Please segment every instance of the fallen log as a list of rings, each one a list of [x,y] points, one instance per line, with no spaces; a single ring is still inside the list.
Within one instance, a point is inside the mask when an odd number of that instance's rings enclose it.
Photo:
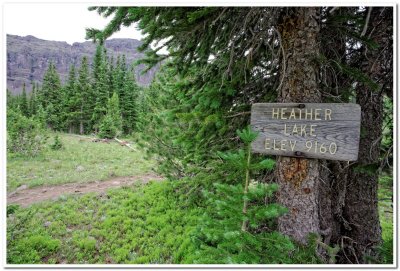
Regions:
[[[98,138],[86,136],[75,134],[71,134],[69,133],[66,135],[71,136],[82,138],[89,139],[94,142],[96,142],[94,141]]]
[[[119,140],[118,138],[114,138],[114,140],[115,140],[119,143],[120,143],[121,146],[125,146],[133,150],[135,150],[128,142]]]

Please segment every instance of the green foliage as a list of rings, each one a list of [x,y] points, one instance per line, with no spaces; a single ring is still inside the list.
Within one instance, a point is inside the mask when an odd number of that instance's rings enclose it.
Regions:
[[[41,153],[35,157],[27,159],[9,152],[7,154],[7,191],[11,192],[21,185],[26,185],[29,187],[35,187],[43,185],[58,185],[66,183],[83,183],[107,180],[112,176],[143,176],[152,172],[152,168],[156,166],[155,160],[144,160],[144,152],[138,148],[134,152],[130,149],[120,145],[114,141],[107,143],[94,143],[89,140],[67,134],[59,133],[60,140],[65,147],[57,151],[51,150],[50,145],[53,143],[51,139],[43,148]],[[80,165],[84,170],[76,170]],[[49,134],[53,138],[56,134]]]
[[[137,117],[138,113],[138,98],[141,88],[137,84],[135,78],[135,71],[133,65],[128,72],[125,72],[125,77],[123,77],[122,82],[123,83],[116,87],[119,91],[120,103],[122,118],[122,129],[125,134],[129,134],[133,132],[137,128],[136,126],[138,119]],[[123,70],[124,64],[125,66],[124,60],[125,58],[123,57],[121,68],[116,68]]]
[[[102,45],[98,45],[95,54],[92,69],[89,68],[88,57],[83,57],[78,71],[71,65],[66,83],[62,85],[54,63],[50,62],[43,79],[43,84],[41,88],[32,82],[32,93],[28,98],[24,84],[22,94],[14,97],[7,91],[7,107],[20,110],[24,116],[33,116],[43,122],[47,128],[58,131],[67,131],[71,133],[89,134],[99,132],[100,124],[105,129],[112,121],[109,117],[105,119],[108,101],[114,92],[120,96],[120,114],[122,118],[112,129],[108,133],[119,133],[130,134],[135,130],[137,119],[137,99],[140,88],[136,83],[134,66],[128,72],[125,54],[117,57],[117,66],[114,66],[113,57],[109,58],[105,49]]]
[[[79,104],[80,96],[77,90],[77,86],[76,69],[74,65],[71,65],[70,67],[68,79],[63,89],[63,100],[64,114],[63,119],[64,125],[64,129],[68,129],[71,134],[73,132],[78,133],[77,128],[79,125],[79,114],[80,108]]]
[[[99,137],[102,138],[109,138],[109,139],[113,138],[117,136],[121,133],[122,127],[122,119],[120,110],[119,105],[119,99],[117,93],[114,92],[113,96],[108,100],[107,108],[107,112],[100,124],[99,131]]]
[[[21,207],[18,205],[14,204],[11,204],[7,205],[7,217],[12,214],[16,212],[15,211],[19,209]]]
[[[385,174],[379,178],[378,201],[379,210],[380,222],[382,229],[382,235],[383,243],[379,249],[380,255],[379,263],[386,264],[392,264],[394,260],[393,254],[394,248],[394,244],[393,239],[394,235],[393,228],[393,221],[394,217],[393,212],[393,176]]]
[[[108,75],[109,64],[107,60],[104,47],[98,44],[93,64],[93,92],[95,101],[92,114],[91,121],[96,129],[100,124],[103,118],[106,114],[107,108],[107,102],[112,92],[110,92],[110,83]]]
[[[75,98],[75,103],[77,107],[77,121],[79,124],[79,133],[83,134],[89,132],[91,128],[90,117],[91,119],[92,111],[94,106],[92,101],[94,97],[92,97],[92,87],[90,83],[88,61],[87,57],[83,57],[80,68],[78,72],[78,79],[76,87],[77,89],[77,94]]]
[[[286,209],[276,204],[264,204],[265,200],[273,194],[277,189],[276,185],[260,184],[253,183],[249,186],[249,190],[246,197],[251,203],[247,214],[242,214],[243,199],[243,185],[230,185],[215,183],[215,192],[205,192],[204,197],[207,198],[207,209],[201,220],[196,233],[193,238],[200,252],[196,253],[196,263],[245,263],[249,264],[262,263],[278,263],[288,261],[290,253],[295,248],[292,242],[287,238],[274,231],[261,231],[261,229],[273,228],[274,223],[273,219],[284,213]],[[249,231],[242,231],[241,228],[243,221],[248,221]]]
[[[271,170],[275,163],[270,158],[257,163],[251,163],[251,143],[257,137],[257,133],[253,132],[249,126],[245,129],[236,132],[245,145],[245,150],[241,149],[235,153],[220,153],[219,156],[224,159],[231,169],[242,171],[245,176],[244,184],[235,184],[231,185],[218,182],[214,183],[214,191],[204,191],[204,197],[208,207],[201,220],[194,238],[199,250],[196,255],[198,263],[245,263],[249,264],[264,263],[278,263],[287,261],[291,252],[295,247],[289,239],[272,230],[264,230],[274,228],[275,219],[286,212],[286,208],[269,201],[278,188],[277,184],[258,183],[254,181],[250,183],[250,175],[251,171],[264,169]]]
[[[60,246],[60,240],[54,239],[47,235],[37,234],[26,237],[26,238],[18,240],[13,248],[8,252],[7,257],[8,261],[17,264],[31,263],[32,264],[41,263],[42,259],[54,253]]]
[[[153,182],[145,186],[135,186],[109,190],[106,195],[87,194],[81,197],[69,197],[60,199],[55,202],[51,201],[16,210],[8,219],[7,230],[8,243],[7,263],[47,263],[51,259],[56,262],[81,263],[168,264],[175,263],[190,263],[190,259],[194,253],[194,247],[190,240],[190,234],[196,226],[198,218],[201,214],[201,209],[192,205],[188,205],[185,198],[180,199],[176,193],[183,185],[188,187],[189,183],[180,183],[164,182]],[[44,237],[33,244],[27,244],[27,240],[31,241],[39,234]]]
[[[114,121],[110,115],[106,115],[102,120],[99,127],[99,131],[98,136],[101,138],[105,138],[112,139],[112,138],[116,137],[117,133],[118,133],[117,128],[114,124]]]
[[[63,148],[64,147],[60,138],[57,133],[54,137],[54,141],[52,145],[50,145],[50,148],[53,150],[59,150]]]
[[[62,111],[62,102],[61,87],[61,83],[59,75],[56,70],[54,63],[50,62],[47,70],[44,76],[43,81],[43,85],[41,91],[39,92],[40,96],[39,97],[41,104],[46,112],[46,122],[49,127],[56,130],[61,129],[62,125],[61,123]]]
[[[233,86],[227,83],[221,86],[220,82],[209,82],[203,87],[198,87],[196,79],[199,73],[194,68],[191,72],[192,77],[183,77],[175,72],[173,65],[165,64],[149,88],[145,89],[138,98],[138,129],[141,133],[142,145],[147,148],[149,155],[155,154],[160,163],[159,171],[171,178],[179,178],[185,176],[192,176],[199,173],[203,168],[211,168],[211,164],[217,159],[214,153],[235,148],[238,142],[235,130],[246,125],[248,120],[245,116],[230,118],[226,116],[234,113],[230,112],[235,99],[234,95],[235,91]],[[237,101],[238,110],[249,110],[249,106]]]
[[[60,245],[60,240],[53,238],[43,230],[43,227],[36,227],[24,234],[21,230],[25,227],[27,222],[33,219],[34,214],[31,209],[26,212],[22,209],[16,208],[13,213],[6,218],[10,220],[17,218],[18,222],[8,226],[7,229],[7,237],[8,243],[7,258],[7,262],[18,264],[29,263],[40,263],[43,259],[56,252]],[[23,214],[21,217],[21,211]]]
[[[38,155],[42,150],[47,139],[45,132],[42,128],[40,122],[39,122],[33,118],[29,118],[23,115],[20,111],[16,110],[9,109],[7,112],[7,148],[10,152],[21,155],[26,156],[32,157]]]
[[[249,125],[246,129],[240,130],[235,131],[240,138],[247,146],[253,142],[257,137],[258,136],[258,132],[255,132],[251,130],[250,126]]]
[[[393,99],[388,97],[389,96],[384,96],[383,100],[384,104],[384,117],[382,130],[381,153],[381,168],[383,168],[390,171],[393,164]]]
[[[24,82],[23,86],[22,95],[21,93],[20,108],[21,112],[23,115],[28,117],[29,116],[29,112],[28,101],[26,91],[26,86]]]
[[[30,95],[28,107],[29,107],[29,115],[32,116],[36,115],[38,109],[37,98],[37,91],[38,87],[36,87],[35,83],[32,82],[32,88],[31,95]]]

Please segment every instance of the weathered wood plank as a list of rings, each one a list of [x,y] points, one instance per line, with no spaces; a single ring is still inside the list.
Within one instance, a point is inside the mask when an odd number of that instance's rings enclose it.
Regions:
[[[258,138],[253,142],[252,147],[253,152],[285,156],[351,161],[357,160],[358,156],[361,111],[360,106],[356,104],[314,103],[258,103],[252,105],[251,120],[252,129],[260,132]]]

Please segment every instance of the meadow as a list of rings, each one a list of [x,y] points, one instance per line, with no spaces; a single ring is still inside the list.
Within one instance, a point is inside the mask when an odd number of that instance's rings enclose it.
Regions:
[[[191,179],[177,181],[164,181],[145,184],[140,183],[113,189],[101,194],[91,193],[80,195],[64,195],[55,200],[40,202],[25,208],[15,205],[7,205],[7,263],[12,264],[120,264],[161,264],[228,263],[223,256],[215,262],[204,262],[204,246],[196,244],[196,235],[199,229],[199,222],[206,211],[213,211],[200,196],[196,202],[187,196],[193,184]],[[115,143],[96,143],[61,133],[61,139],[65,147],[59,151],[46,150],[41,157],[30,159],[15,157],[8,157],[8,184],[11,191],[21,184],[35,186],[73,182],[88,182],[98,179],[108,179],[111,172],[119,176],[147,173],[157,164],[153,161],[143,159],[143,153],[139,149],[135,152]],[[381,249],[383,257],[381,263],[391,263],[393,258],[393,218],[391,198],[392,192],[392,181],[390,176],[381,177],[379,193],[379,204],[384,243]],[[296,245],[288,249],[283,246],[275,248],[275,252],[265,253],[262,263],[321,263],[315,255],[315,246],[305,247]],[[75,171],[78,165],[87,169],[84,173]],[[38,177],[32,180],[28,179],[30,173]]]
[[[132,176],[143,175],[150,172],[155,165],[154,161],[144,159],[144,153],[138,149],[133,151],[129,148],[122,146],[116,141],[110,140],[106,143],[102,142],[92,142],[90,138],[67,134],[59,134],[63,147],[62,149],[56,151],[48,147],[53,143],[55,134],[50,132],[46,148],[39,156],[29,158],[10,153],[7,154],[7,191],[11,192],[21,186],[34,187],[44,185],[54,185],[68,183],[83,183],[106,180],[114,177],[123,176]]]

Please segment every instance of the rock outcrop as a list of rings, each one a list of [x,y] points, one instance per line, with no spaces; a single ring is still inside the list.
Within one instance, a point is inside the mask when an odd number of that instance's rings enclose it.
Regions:
[[[91,64],[97,45],[90,41],[80,43],[76,42],[71,45],[66,42],[42,40],[32,36],[28,36],[22,37],[14,35],[7,35],[7,87],[13,94],[17,94],[21,93],[23,83],[26,83],[28,93],[31,89],[31,82],[37,82],[41,84],[42,79],[50,61],[54,63],[63,83],[67,79],[69,68],[72,63],[79,67],[82,57],[87,56]],[[143,53],[138,52],[137,48],[142,43],[134,39],[110,39],[105,42],[105,46],[109,57],[114,56],[115,61],[118,55],[126,55],[127,65],[143,56]],[[157,67],[153,68],[145,74],[140,74],[144,67],[140,66],[136,68],[136,76],[137,82],[141,85],[148,85],[154,77]]]

